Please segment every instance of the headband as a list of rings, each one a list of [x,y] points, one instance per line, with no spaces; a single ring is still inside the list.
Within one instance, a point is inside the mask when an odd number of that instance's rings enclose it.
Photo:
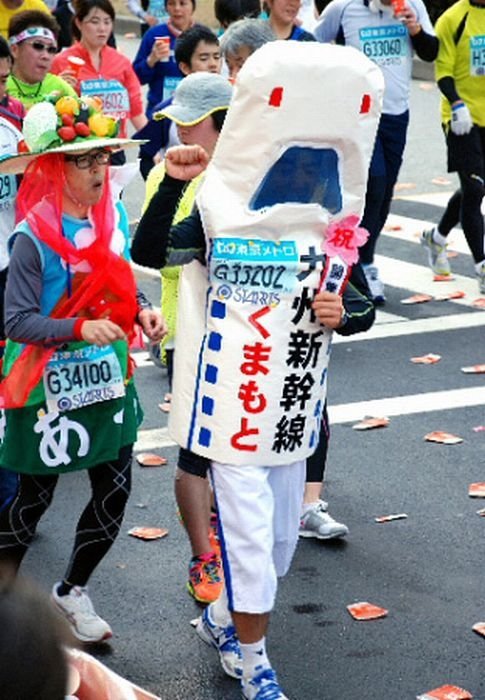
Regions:
[[[51,40],[57,46],[57,42],[56,38],[50,29],[43,27],[29,27],[18,34],[13,36],[9,38],[9,44],[12,46],[20,43],[30,38],[42,38]]]

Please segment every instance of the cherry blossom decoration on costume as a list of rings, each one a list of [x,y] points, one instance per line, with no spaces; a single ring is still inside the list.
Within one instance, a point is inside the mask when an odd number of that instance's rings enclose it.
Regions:
[[[179,444],[210,459],[227,464],[276,466],[307,458],[316,448],[324,404],[332,331],[318,322],[311,304],[320,288],[341,294],[365,233],[358,225],[364,204],[368,170],[380,114],[384,80],[379,67],[353,48],[315,43],[277,41],[268,43],[250,56],[237,76],[227,118],[196,199],[208,244],[207,266],[195,261],[183,269],[179,289],[179,324],[191,328],[194,341],[178,348],[169,432]]]

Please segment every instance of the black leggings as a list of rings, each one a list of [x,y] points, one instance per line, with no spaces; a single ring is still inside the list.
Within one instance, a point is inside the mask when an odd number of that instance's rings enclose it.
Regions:
[[[445,238],[454,226],[461,222],[464,234],[475,263],[480,263],[485,259],[484,244],[484,232],[483,217],[481,213],[481,204],[485,191],[483,184],[480,180],[466,173],[458,172],[461,188],[453,194],[448,203],[446,209],[438,226],[438,230]]]
[[[320,430],[319,441],[315,452],[306,461],[306,482],[319,482],[323,481],[324,474],[326,463],[330,433],[327,409],[327,404],[325,403]]]
[[[108,551],[116,538],[120,529],[131,487],[131,475],[132,445],[121,448],[118,459],[98,465],[87,470],[91,485],[92,495],[78,522],[73,550],[64,578],[70,584],[84,587],[95,568]],[[19,489],[16,497],[9,507],[0,514],[0,564],[9,564],[17,570],[34,536],[38,522],[51,503],[59,475],[46,475],[36,476],[21,474],[19,480]]]

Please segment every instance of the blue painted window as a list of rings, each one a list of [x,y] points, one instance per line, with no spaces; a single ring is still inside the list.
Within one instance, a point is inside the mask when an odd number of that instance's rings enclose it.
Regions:
[[[303,204],[314,203],[320,204],[323,208],[334,214],[342,209],[342,198],[338,168],[338,156],[335,150],[330,148],[318,148],[293,146],[287,149],[280,157],[264,177],[250,203],[250,209],[257,210],[285,203],[299,203]]]

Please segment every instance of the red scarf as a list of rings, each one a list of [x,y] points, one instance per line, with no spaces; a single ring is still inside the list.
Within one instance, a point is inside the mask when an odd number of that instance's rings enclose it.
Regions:
[[[106,174],[101,200],[91,208],[90,217],[95,233],[95,239],[91,245],[79,250],[62,235],[62,199],[65,182],[63,158],[61,154],[52,154],[36,158],[26,170],[18,195],[18,213],[25,217],[34,235],[70,265],[87,262],[92,270],[89,274],[76,274],[73,279],[73,287],[71,296],[64,295],[50,314],[51,318],[86,318],[93,319],[108,318],[121,327],[130,339],[133,335],[133,326],[137,312],[136,295],[136,285],[132,270],[128,262],[109,249],[114,228],[114,205],[111,194],[108,168]],[[15,362],[9,375],[0,385],[0,408],[19,408],[25,404],[31,392],[41,379],[46,365],[57,348],[45,348],[41,346],[26,345]]]

